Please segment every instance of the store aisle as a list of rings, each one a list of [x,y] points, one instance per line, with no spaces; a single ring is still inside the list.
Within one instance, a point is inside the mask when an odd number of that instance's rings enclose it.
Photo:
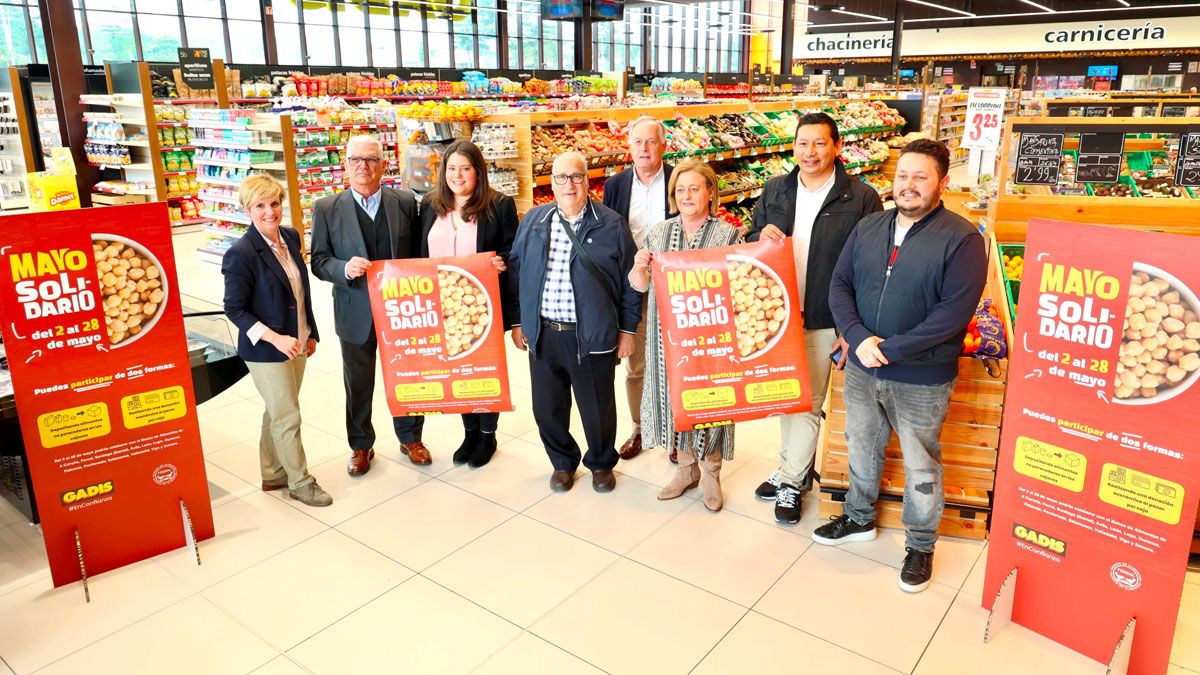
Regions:
[[[314,280],[314,303],[323,336],[303,389],[304,439],[312,472],[336,500],[328,509],[309,509],[279,493],[259,492],[256,443],[262,406],[248,378],[199,410],[218,535],[201,545],[201,567],[181,550],[95,577],[91,605],[84,605],[78,586],[52,590],[39,533],[0,501],[0,673],[66,672],[175,673],[751,673],[787,668],[811,672],[896,673],[995,673],[1102,673],[1104,667],[1015,625],[986,647],[981,641],[986,614],[980,607],[986,546],[977,542],[943,539],[938,546],[932,587],[923,594],[906,595],[895,584],[903,553],[901,533],[885,530],[879,540],[834,548],[813,545],[808,536],[818,523],[816,495],[808,496],[802,521],[792,528],[775,525],[770,504],[754,500],[752,489],[773,470],[778,426],[764,421],[739,426],[737,457],[723,472],[726,509],[711,515],[692,497],[661,503],[653,497],[673,471],[662,454],[645,454],[618,466],[618,486],[612,494],[595,494],[585,479],[566,495],[549,493],[549,469],[530,413],[527,363],[511,349],[509,367],[518,411],[500,418],[500,452],[486,468],[453,467],[449,456],[462,435],[457,417],[430,417],[426,433],[435,463],[417,468],[401,457],[391,433],[381,433],[373,470],[360,480],[346,476],[339,355],[333,330],[328,284]],[[1186,586],[1171,673],[1200,672],[1200,575],[1192,574]],[[181,289],[194,299],[221,302],[220,268],[194,258],[200,234],[175,237]],[[381,394],[377,395],[376,426],[391,429]]]

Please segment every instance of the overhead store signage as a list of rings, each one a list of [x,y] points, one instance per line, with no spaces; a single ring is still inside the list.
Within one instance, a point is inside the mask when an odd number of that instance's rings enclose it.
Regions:
[[[1182,135],[1180,142],[1180,150],[1177,160],[1175,181],[1178,186],[1200,187],[1200,130]]]
[[[1062,51],[1194,47],[1200,44],[1200,22],[1193,18],[1179,17],[1148,20],[1131,20],[1053,23],[1003,26],[1003,31],[994,26],[980,27],[905,30],[901,51],[901,56],[929,56],[996,53],[1038,53]],[[892,48],[892,32],[888,31],[806,34],[797,39],[796,59],[817,59],[851,57],[890,57]]]
[[[1106,664],[1130,620],[1136,618],[1128,673],[1166,673],[1176,626],[1200,488],[1200,453],[1196,449],[1194,421],[1200,402],[1200,299],[1199,238],[1034,219],[1029,224],[1020,312],[1016,322],[1000,448],[983,605],[991,609],[1003,581],[1017,569],[1011,620]]]
[[[1064,133],[1045,133],[1023,132],[1020,136],[1017,154],[1014,183],[1024,185],[1057,185],[1061,164]]]
[[[198,539],[212,537],[213,527],[166,204],[156,203],[6,217],[6,239],[0,251],[0,311],[13,387],[54,585],[59,586],[81,579],[76,535],[89,576],[184,546],[187,528],[180,504],[185,503]]]
[[[794,260],[790,240],[784,245],[766,240],[750,244],[654,254],[652,266],[656,300],[663,325],[663,347],[669,384],[674,429],[681,432],[811,410],[812,405]]]
[[[180,66],[180,75],[184,84],[193,89],[206,90],[215,88],[215,83],[213,69],[209,48],[178,48],[178,54]]]
[[[391,260],[372,263],[368,273],[368,289],[381,356],[388,404],[393,416],[402,416],[511,411],[504,342],[504,323],[500,299],[498,274],[491,261],[495,253],[482,253],[451,258]]]
[[[960,147],[971,149],[994,151],[999,147],[1007,90],[1003,88],[992,88],[974,87],[969,90],[963,135],[960,141]]]

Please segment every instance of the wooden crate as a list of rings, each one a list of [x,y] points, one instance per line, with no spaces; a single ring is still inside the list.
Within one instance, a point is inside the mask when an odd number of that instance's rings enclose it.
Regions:
[[[939,535],[978,540],[986,540],[989,511],[958,506],[947,503],[938,530]],[[902,516],[903,504],[899,501],[880,499],[876,505],[876,526],[894,529],[903,529]],[[822,487],[819,504],[819,515],[822,520],[842,515],[845,493],[841,491],[829,491]]]
[[[981,539],[985,537],[994,483],[1007,374],[1007,360],[998,361],[999,377],[992,377],[979,359],[963,358],[959,360],[959,378],[951,399],[941,436],[946,508],[940,532],[947,535]],[[843,395],[844,371],[833,371],[827,403],[828,408],[821,447],[821,515],[837,515],[841,513],[840,500],[829,495],[843,495],[849,488],[849,458],[845,434],[847,413]],[[894,434],[886,448],[881,487],[881,497],[877,504],[879,526],[902,528],[901,513],[905,479],[902,450]]]

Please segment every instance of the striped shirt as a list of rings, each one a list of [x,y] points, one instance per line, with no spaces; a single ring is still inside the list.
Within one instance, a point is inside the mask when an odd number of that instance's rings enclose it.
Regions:
[[[570,260],[572,253],[572,246],[563,226],[575,228],[582,222],[584,209],[571,221],[558,208],[554,213],[550,228],[550,242],[546,273],[540,307],[540,315],[549,320],[568,323],[573,323],[577,321],[573,286],[570,274]]]

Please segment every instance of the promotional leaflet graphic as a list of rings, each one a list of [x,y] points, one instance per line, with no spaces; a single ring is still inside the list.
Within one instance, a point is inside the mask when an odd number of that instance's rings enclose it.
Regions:
[[[974,87],[968,90],[967,108],[965,118],[965,125],[959,147],[994,151],[999,147],[1006,98],[1008,90],[1003,88],[990,88]]]
[[[768,241],[724,247],[654,254],[652,265],[675,430],[684,431],[811,410],[811,395],[791,239],[782,244]]]
[[[166,203],[149,204],[6,216],[6,242],[0,246],[0,300],[5,348],[54,585],[61,586],[81,578],[74,532],[78,530],[89,576],[183,546],[186,536],[179,501],[186,503],[198,540],[214,535]]]
[[[997,475],[983,605],[989,609],[1002,582],[1012,569],[1018,569],[1012,620],[1106,664],[1130,618],[1137,618],[1129,673],[1165,673],[1177,619],[1200,487],[1200,451],[1196,450],[1194,422],[1200,402],[1200,272],[1200,239],[1034,219],[1029,224],[1020,312],[1017,318]]]
[[[507,374],[498,274],[491,261],[495,253],[479,253],[461,257],[375,261],[368,270],[368,288],[383,368],[388,404],[393,416],[503,412],[512,410]]]

